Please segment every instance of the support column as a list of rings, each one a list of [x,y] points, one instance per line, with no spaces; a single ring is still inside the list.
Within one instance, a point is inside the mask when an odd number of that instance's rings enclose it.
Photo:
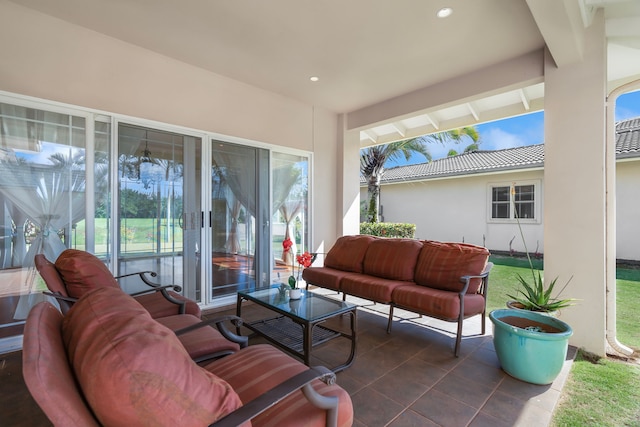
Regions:
[[[563,310],[560,317],[572,326],[574,333],[570,343],[600,355],[605,355],[605,291],[608,253],[616,249],[608,247],[607,233],[606,150],[606,42],[603,12],[599,11],[590,27],[585,30],[584,56],[582,61],[557,68],[550,55],[546,53],[545,70],[545,147],[544,202],[545,280],[547,284],[558,276],[557,293],[572,276],[571,282],[560,297],[579,299],[577,305]]]
[[[340,171],[342,175],[338,180],[341,186],[340,190],[341,210],[338,214],[338,218],[342,218],[342,223],[338,225],[338,235],[352,235],[359,234],[360,210],[360,158],[359,151],[360,147],[359,132],[354,130],[346,131],[346,116],[341,114],[339,122],[339,127],[342,136],[339,153],[341,166]]]

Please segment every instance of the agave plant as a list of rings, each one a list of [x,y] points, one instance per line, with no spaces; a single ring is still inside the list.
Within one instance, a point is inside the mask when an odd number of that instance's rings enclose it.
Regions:
[[[558,279],[558,277],[551,281],[546,289],[545,288],[542,274],[534,269],[533,265],[526,243],[520,222],[518,213],[516,209],[515,217],[525,250],[532,278],[532,283],[530,283],[518,273],[517,278],[522,288],[517,290],[517,296],[506,295],[522,306],[522,309],[534,311],[553,312],[572,305],[577,301],[571,298],[567,299],[559,299],[560,295],[572,280],[572,275],[555,297],[551,296]],[[515,196],[515,189],[511,188],[512,196]]]
[[[558,297],[570,282],[573,276],[567,281],[556,297],[552,296],[553,290],[557,282],[558,278],[556,278],[550,282],[547,288],[544,287],[544,281],[540,272],[535,272],[531,265],[531,271],[533,279],[533,283],[529,283],[525,278],[518,274],[517,278],[521,287],[517,292],[516,296],[510,295],[506,295],[511,299],[520,304],[522,309],[536,311],[553,312],[572,305],[575,303],[575,299],[559,299]]]

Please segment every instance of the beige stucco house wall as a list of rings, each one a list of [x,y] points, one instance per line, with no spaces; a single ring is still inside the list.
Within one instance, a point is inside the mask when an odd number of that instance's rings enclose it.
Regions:
[[[518,170],[508,172],[459,176],[383,184],[381,188],[381,204],[385,222],[406,222],[416,224],[416,238],[446,241],[460,241],[485,246],[494,251],[524,251],[524,246],[517,225],[512,221],[492,221],[490,212],[491,196],[490,185],[508,185],[513,182],[532,182],[538,186],[538,218],[533,221],[522,221],[521,225],[529,253],[544,252],[543,206],[544,176],[542,169]],[[624,260],[640,261],[640,192],[640,158],[620,160],[616,165],[617,239],[616,258]],[[361,201],[367,201],[367,187],[361,185]]]

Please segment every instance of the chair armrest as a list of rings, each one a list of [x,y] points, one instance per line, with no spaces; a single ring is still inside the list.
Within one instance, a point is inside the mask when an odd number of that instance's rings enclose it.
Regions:
[[[166,285],[162,286],[157,286],[152,289],[149,289],[132,293],[128,295],[135,296],[142,295],[155,292],[160,292],[163,290],[175,290],[175,287],[181,288],[179,286],[173,285]]]
[[[153,282],[146,277],[147,274],[152,277],[157,277],[157,273],[152,271],[139,271],[141,272],[136,272],[118,276],[115,277],[116,280],[123,278],[137,275],[146,285],[152,288],[158,288],[163,286]],[[164,287],[172,287],[174,291],[179,292],[182,290],[182,287],[178,285],[167,285]]]
[[[115,277],[116,280],[123,278],[137,275],[141,279],[143,283],[150,287],[151,289],[130,294],[132,296],[137,296],[152,292],[161,292],[164,298],[168,301],[179,306],[178,309],[179,314],[184,314],[186,311],[186,301],[177,299],[170,295],[167,290],[172,290],[178,292],[182,291],[182,287],[178,285],[160,285],[149,280],[146,276],[146,273],[152,277],[157,277],[157,273],[150,271],[141,271],[139,272],[131,273]]]
[[[302,372],[269,390],[251,401],[210,425],[210,427],[235,427],[253,418],[276,404],[294,392],[301,389],[308,400],[315,406],[328,411],[327,416],[327,426],[335,427],[337,424],[338,397],[333,397],[323,396],[315,391],[310,383],[315,379],[319,379],[327,384],[335,384],[335,374],[324,367],[319,366],[310,368],[306,371]]]
[[[56,292],[42,291],[43,295],[49,296],[55,298],[57,302],[60,307],[60,311],[64,314],[66,314],[74,303],[79,300],[76,298],[64,296]]]
[[[177,336],[206,326],[210,326],[214,325],[225,338],[230,341],[239,344],[241,349],[248,345],[248,337],[238,335],[230,331],[223,322],[228,321],[234,324],[237,328],[242,325],[243,321],[240,317],[232,315],[224,315],[222,316],[218,316],[214,318],[203,320],[196,324],[174,331]]]
[[[59,301],[69,302],[74,303],[78,301],[78,298],[69,297],[63,296],[59,294],[56,292],[43,291],[42,293],[45,295],[50,296],[55,298]]]

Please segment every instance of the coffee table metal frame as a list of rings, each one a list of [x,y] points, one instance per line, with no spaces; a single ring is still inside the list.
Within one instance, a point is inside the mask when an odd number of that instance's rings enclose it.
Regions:
[[[238,292],[236,314],[241,317],[242,301],[251,301],[278,314],[275,316],[243,324],[246,328],[263,337],[273,344],[294,355],[302,358],[305,364],[309,366],[312,349],[317,346],[330,340],[341,336],[351,341],[351,347],[349,356],[346,362],[331,370],[338,372],[345,369],[351,365],[355,357],[356,345],[357,305],[333,299],[304,290],[302,292],[302,298],[298,300],[291,300],[283,295],[276,287],[249,292]],[[331,329],[322,324],[327,320],[339,315],[349,315],[351,334]]]

